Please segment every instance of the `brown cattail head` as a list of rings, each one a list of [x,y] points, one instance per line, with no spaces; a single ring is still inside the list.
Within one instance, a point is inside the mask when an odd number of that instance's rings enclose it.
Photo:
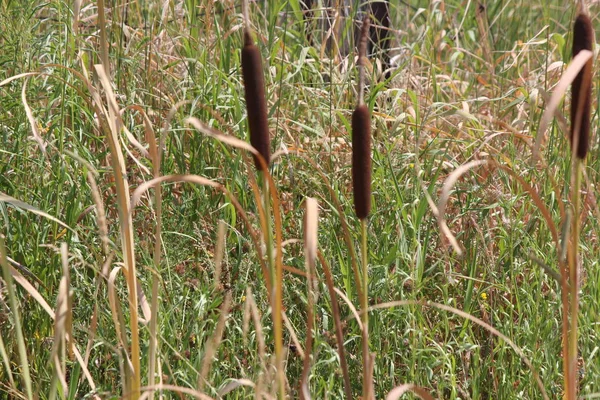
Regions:
[[[360,104],[355,109],[352,116],[352,171],[354,202],[355,210],[356,214],[359,219],[364,219],[368,217],[371,207],[371,118],[369,108],[364,104]]]
[[[242,50],[242,71],[245,89],[245,96],[250,134],[250,141],[252,145],[262,155],[268,167],[270,160],[270,138],[268,126],[267,109],[264,80],[261,55],[259,49],[254,43],[251,34],[249,30],[244,30],[244,46]],[[255,155],[254,159],[257,169],[262,169],[258,159]]]
[[[571,129],[570,136],[571,146],[573,147],[575,140],[575,135],[578,134],[577,149],[571,148],[578,158],[583,160],[586,156],[589,149],[590,132],[591,97],[593,60],[591,58],[579,73],[573,82],[572,87],[571,116]],[[580,13],[575,20],[573,31],[573,58],[582,50],[587,50],[592,51],[594,42],[594,32],[590,18],[584,13]]]

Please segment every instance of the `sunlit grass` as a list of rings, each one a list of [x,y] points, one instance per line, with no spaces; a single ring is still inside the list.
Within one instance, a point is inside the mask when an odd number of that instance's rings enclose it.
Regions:
[[[14,281],[17,296],[10,296],[4,280],[0,287],[0,331],[11,374],[2,358],[0,393],[28,398],[27,381],[42,400],[52,396],[116,398],[129,393],[134,367],[131,326],[139,327],[139,379],[141,387],[167,385],[202,391],[212,399],[229,390],[228,398],[252,398],[255,392],[276,394],[275,336],[265,276],[268,246],[262,246],[263,201],[251,153],[206,134],[211,128],[249,142],[242,72],[243,16],[237,1],[116,2],[105,14],[107,81],[102,82],[94,65],[103,63],[97,4],[84,2],[78,19],[73,18],[71,2],[27,0],[0,4],[0,82],[28,71],[38,73],[0,85],[0,192],[22,202],[0,200],[0,232],[6,244],[6,255],[32,272],[44,285],[28,279],[36,293]],[[366,227],[368,243],[369,350],[376,354],[373,373],[375,398],[382,398],[396,386],[409,382],[441,399],[542,398],[532,371],[536,370],[550,399],[563,396],[561,285],[539,263],[558,273],[559,252],[545,216],[530,194],[537,191],[561,239],[570,199],[571,160],[568,151],[568,122],[560,116],[552,120],[541,147],[542,163],[532,166],[531,151],[547,103],[571,56],[571,31],[576,9],[559,2],[490,0],[482,10],[476,1],[395,1],[392,7],[392,57],[397,69],[384,81],[376,58],[367,62],[365,102],[372,114],[372,207]],[[339,398],[362,393],[361,330],[353,312],[360,312],[359,275],[362,232],[354,213],[351,171],[351,124],[357,97],[354,54],[334,54],[320,42],[327,33],[317,20],[308,43],[298,1],[251,2],[251,29],[262,57],[273,162],[270,170],[280,205],[282,247],[285,367],[288,397],[299,398],[302,381],[313,398]],[[597,186],[600,168],[594,136],[581,179],[581,290],[579,294],[579,388],[581,397],[600,392],[599,264]],[[39,304],[36,291],[54,308],[65,295],[61,243],[67,244],[75,346],[83,360],[64,358],[66,393],[58,380],[51,352],[69,353],[55,343],[57,324]],[[306,284],[310,264],[302,244],[307,196],[317,200],[319,208],[315,285]],[[459,256],[438,228],[437,209],[445,180],[461,165],[478,160],[490,161],[462,175],[447,198],[444,216],[464,255]],[[108,107],[108,83],[130,138],[117,128],[128,186],[115,186],[115,156],[106,139],[116,117]],[[167,174],[180,176],[143,193],[131,217],[132,225],[123,233],[123,203],[144,182]],[[124,274],[133,260],[143,298],[136,297],[156,319],[148,324],[142,306],[137,309],[141,320],[130,321],[131,287]],[[521,355],[482,325],[487,323],[512,341],[532,364],[527,368]],[[448,310],[421,306],[427,301],[458,309],[484,323],[478,324]],[[22,328],[30,371],[22,369],[18,333]],[[346,388],[340,357],[345,355],[351,388]],[[592,132],[597,131],[597,101],[592,101]],[[45,145],[46,155],[32,135],[32,121]],[[191,116],[206,125],[201,131],[186,123]],[[216,182],[220,187],[201,184],[191,174]],[[131,249],[120,244],[124,234],[131,234]],[[343,336],[344,352],[339,352],[337,324]],[[344,29],[353,28],[350,19],[339,17]],[[400,305],[378,309],[375,305],[398,301]],[[570,101],[557,108],[565,116]],[[598,8],[591,6],[592,22]]]

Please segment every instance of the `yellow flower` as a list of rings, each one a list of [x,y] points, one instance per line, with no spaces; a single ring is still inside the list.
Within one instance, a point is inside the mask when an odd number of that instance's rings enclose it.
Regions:
[[[487,299],[487,293],[483,292],[482,292],[480,296],[483,301],[486,301]]]

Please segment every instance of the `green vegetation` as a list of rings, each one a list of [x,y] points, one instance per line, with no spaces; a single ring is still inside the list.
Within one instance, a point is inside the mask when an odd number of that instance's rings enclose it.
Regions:
[[[580,175],[573,173],[567,118],[571,100],[560,101],[554,119],[542,120],[550,98],[570,60],[575,5],[555,0],[472,1],[452,0],[391,2],[395,69],[386,81],[376,57],[366,62],[364,100],[372,117],[372,200],[366,227],[369,254],[362,254],[363,228],[354,211],[351,163],[352,113],[358,102],[356,59],[341,53],[359,15],[338,16],[338,45],[320,45],[327,35],[318,22],[304,23],[299,0],[249,2],[253,37],[262,57],[271,145],[270,175],[258,173],[250,151],[241,55],[244,42],[244,19],[240,4],[231,0],[111,1],[21,0],[0,1],[0,237],[0,398],[118,398],[151,393],[148,386],[162,386],[165,398],[203,394],[210,398],[253,399],[256,393],[279,395],[272,296],[280,283],[284,315],[282,335],[287,397],[300,398],[304,381],[312,399],[359,397],[363,389],[361,305],[362,260],[368,259],[369,349],[375,356],[372,371],[374,398],[384,398],[394,387],[411,382],[439,399],[541,399],[545,394],[553,400],[564,395],[563,294],[578,301],[578,352],[577,382],[580,398],[600,397],[600,211],[596,194],[600,175],[600,160],[596,135],[598,90],[592,90],[591,144]],[[561,282],[559,265],[578,265],[568,239],[578,235],[580,294]],[[471,164],[448,193],[442,190],[454,171]],[[532,156],[536,136],[549,121],[536,162]],[[459,247],[455,249],[440,228],[445,220]],[[315,205],[318,201],[318,235],[314,236]],[[142,185],[156,177],[161,185]],[[591,5],[592,24],[599,7]]]

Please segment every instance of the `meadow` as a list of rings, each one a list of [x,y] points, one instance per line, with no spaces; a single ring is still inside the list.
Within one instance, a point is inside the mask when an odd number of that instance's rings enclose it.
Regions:
[[[323,10],[319,1],[312,20],[306,23],[299,0],[252,1],[245,17],[239,1],[185,0],[160,1],[8,0],[0,2],[0,265],[0,397],[20,399],[215,398],[362,398],[515,399],[600,398],[600,210],[596,195],[600,172],[596,86],[591,97],[591,143],[581,165],[570,155],[570,92],[559,85],[571,60],[576,3],[553,0],[407,0],[391,2],[391,69],[384,72],[380,54],[364,59],[364,91],[360,87],[353,31],[363,14],[356,8]],[[271,157],[268,174],[257,171],[250,142],[241,55],[248,27],[262,57]],[[356,218],[352,175],[352,114],[361,95],[371,115],[371,206],[368,218]],[[368,318],[369,368],[363,353],[365,314]],[[336,24],[328,31],[316,20],[328,11]],[[577,320],[576,346],[562,337]],[[594,25],[600,8],[590,3],[588,12]],[[565,379],[567,364],[576,372]]]

